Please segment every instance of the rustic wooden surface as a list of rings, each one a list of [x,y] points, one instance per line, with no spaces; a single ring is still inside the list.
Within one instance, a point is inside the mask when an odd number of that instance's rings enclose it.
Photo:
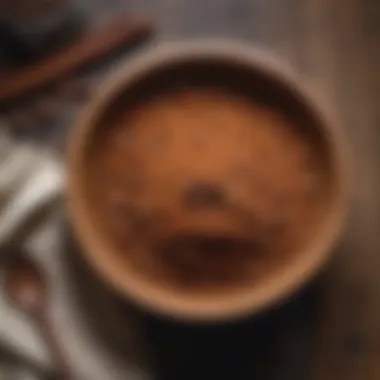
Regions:
[[[272,50],[292,64],[304,79],[310,82],[325,103],[336,110],[351,145],[355,173],[352,211],[348,223],[347,230],[338,248],[337,253],[324,278],[323,288],[319,295],[322,301],[316,326],[316,340],[305,339],[306,335],[314,337],[307,328],[311,313],[304,313],[304,309],[310,306],[301,302],[297,312],[284,312],[291,321],[285,333],[283,354],[292,365],[283,366],[271,379],[360,380],[379,380],[380,376],[380,243],[379,237],[380,215],[379,187],[380,171],[377,167],[380,155],[380,134],[376,128],[380,121],[380,2],[376,0],[155,0],[108,0],[83,0],[83,8],[90,14],[115,10],[121,8],[133,11],[148,11],[156,22],[160,39],[176,39],[184,37],[199,37],[222,36],[238,38]],[[161,340],[180,332],[171,326],[167,334],[150,326],[155,337],[161,334]],[[268,377],[257,375],[257,379],[262,380]],[[270,361],[267,366],[274,366]]]
[[[314,364],[307,378],[326,380],[378,380],[380,376],[380,248],[379,230],[380,215],[379,188],[380,171],[377,167],[380,155],[379,146],[380,99],[380,2],[376,0],[208,0],[199,1],[168,0],[155,2],[151,9],[159,23],[158,27],[166,38],[189,36],[195,37],[216,36],[238,37],[268,48],[289,61],[316,90],[327,105],[336,110],[351,145],[355,171],[353,204],[346,233],[326,277],[322,297],[321,315],[317,327],[318,334],[313,349]],[[139,1],[141,7],[149,7],[151,3]]]
[[[317,337],[312,348],[314,363],[310,372],[302,376],[294,372],[292,378],[313,378],[317,380],[378,380],[380,376],[380,252],[379,227],[380,217],[379,187],[380,171],[377,167],[380,155],[378,148],[379,143],[380,101],[380,2],[376,0],[206,0],[199,1],[171,0],[153,2],[136,0],[135,7],[150,8],[158,22],[158,28],[165,38],[217,36],[237,37],[268,48],[289,61],[313,86],[327,104],[337,112],[351,144],[355,170],[353,206],[346,233],[340,245],[335,259],[328,271],[322,295],[321,315],[317,323]]]

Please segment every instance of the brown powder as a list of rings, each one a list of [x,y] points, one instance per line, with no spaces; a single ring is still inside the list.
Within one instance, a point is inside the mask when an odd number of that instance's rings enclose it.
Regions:
[[[218,286],[260,277],[294,257],[298,248],[309,236],[316,224],[321,191],[322,173],[313,144],[291,122],[272,109],[255,103],[241,95],[218,89],[199,88],[178,90],[152,99],[132,109],[120,110],[98,142],[91,160],[91,185],[94,195],[94,204],[104,229],[119,251],[145,275],[162,280],[177,287]]]

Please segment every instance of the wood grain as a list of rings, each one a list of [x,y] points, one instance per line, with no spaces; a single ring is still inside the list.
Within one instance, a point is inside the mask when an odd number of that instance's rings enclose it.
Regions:
[[[246,40],[274,51],[293,65],[305,81],[309,83],[327,106],[336,111],[351,145],[355,176],[352,209],[345,234],[337,250],[335,258],[325,276],[316,338],[312,349],[314,362],[307,375],[295,370],[289,375],[288,379],[343,380],[380,380],[380,241],[379,236],[380,226],[380,172],[377,168],[380,160],[380,133],[378,128],[380,120],[380,75],[377,70],[380,65],[380,2],[376,0],[221,0],[217,1],[211,0],[164,0],[159,3],[152,1],[145,1],[146,8],[150,10],[165,38],[223,36],[233,37]],[[287,348],[292,347],[294,334],[289,335]],[[284,373],[275,378],[284,378]]]
[[[379,197],[380,189],[379,153],[380,91],[380,76],[378,69],[380,62],[380,3],[375,0],[347,0],[343,1],[317,0],[260,1],[226,0],[215,2],[207,1],[207,22],[201,15],[205,2],[195,1],[190,4],[180,0],[176,4],[176,25],[168,22],[169,5],[157,11],[167,35],[205,36],[214,35],[224,35],[242,38],[274,51],[281,57],[290,62],[330,109],[335,109],[351,145],[354,174],[352,211],[347,224],[347,229],[337,250],[335,258],[327,271],[321,296],[321,306],[313,352],[313,363],[308,375],[302,377],[295,370],[289,378],[325,380],[378,380],[380,376],[380,259],[379,251],[380,211]],[[240,9],[239,18],[233,16],[235,9]],[[290,336],[288,348],[293,344]],[[163,4],[173,3],[167,0]]]
[[[242,39],[274,51],[293,65],[304,79],[313,86],[327,105],[336,110],[351,144],[355,174],[352,209],[346,232],[337,250],[335,258],[325,275],[319,321],[313,351],[313,366],[303,373],[298,369],[304,365],[304,355],[298,355],[296,351],[304,353],[310,349],[304,345],[293,350],[296,333],[289,333],[284,344],[286,354],[294,357],[293,370],[286,376],[282,370],[272,380],[280,379],[303,380],[307,379],[324,380],[380,380],[380,261],[380,211],[379,196],[380,190],[379,151],[380,135],[380,73],[380,2],[376,0],[265,0],[129,0],[128,7],[132,10],[143,10],[151,13],[164,39],[195,37],[224,36]],[[302,331],[306,318],[301,317],[294,330]],[[114,7],[125,8],[125,0],[113,0]],[[82,0],[89,3],[94,15],[97,2],[90,0]],[[3,83],[0,87],[0,101],[5,90]]]
[[[352,209],[345,234],[337,250],[335,258],[325,276],[316,338],[312,350],[314,363],[307,374],[294,370],[287,378],[291,379],[340,380],[380,380],[380,269],[379,240],[380,212],[379,196],[380,190],[379,152],[380,134],[378,127],[380,120],[380,75],[377,70],[380,65],[380,2],[376,0],[224,0],[165,0],[158,2],[146,0],[143,5],[152,12],[164,38],[225,36],[243,39],[273,51],[293,65],[305,81],[309,83],[327,106],[336,111],[351,145],[355,176]],[[294,334],[289,334],[287,347],[291,350]],[[310,349],[305,347],[297,350],[306,352]],[[276,378],[285,379],[283,373]]]
[[[312,349],[313,355],[309,378],[317,380],[378,380],[380,376],[380,243],[379,235],[380,217],[380,173],[378,169],[380,154],[379,150],[380,80],[378,69],[380,62],[380,26],[378,21],[380,16],[380,3],[375,1],[292,0],[288,2],[275,1],[277,8],[268,2],[265,6],[273,11],[266,13],[267,36],[266,45],[291,63],[305,80],[312,86],[323,102],[331,109],[335,109],[350,143],[354,174],[352,207],[345,234],[339,245],[334,259],[325,275],[315,341]]]
[[[374,64],[378,52],[374,44],[374,35],[368,32],[369,15],[376,12],[378,6],[374,3],[351,0],[342,3],[325,0],[309,0],[306,16],[311,22],[305,31],[308,37],[309,73],[313,73],[313,79],[338,112],[344,128],[351,143],[354,170],[353,197],[352,209],[346,233],[339,247],[334,261],[328,271],[322,296],[321,315],[317,329],[313,375],[314,380],[374,380],[379,379],[380,364],[380,279],[379,240],[378,236],[379,224],[379,172],[377,168],[379,160],[378,146],[379,142],[376,115],[379,104],[375,92],[376,83],[380,81]]]

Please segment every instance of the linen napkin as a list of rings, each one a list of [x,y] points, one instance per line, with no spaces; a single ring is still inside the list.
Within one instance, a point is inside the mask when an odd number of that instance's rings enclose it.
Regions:
[[[42,368],[51,369],[52,365],[48,352],[36,328],[31,320],[12,306],[4,293],[3,284],[6,271],[6,260],[2,261],[8,250],[3,248],[9,245],[17,245],[26,248],[45,272],[49,283],[50,301],[50,314],[64,351],[76,377],[80,379],[98,380],[111,379],[127,379],[134,380],[147,378],[145,372],[136,364],[127,360],[127,354],[115,355],[89,330],[87,320],[73,299],[73,289],[70,285],[70,280],[62,262],[62,221],[64,217],[64,205],[62,194],[64,182],[64,172],[62,163],[51,152],[38,146],[16,143],[6,134],[5,129],[0,127],[0,344],[10,348]],[[32,374],[25,374],[22,369],[10,375],[0,360],[0,380],[11,379],[33,379]],[[93,296],[105,317],[112,309],[110,302],[100,290]],[[123,318],[119,316],[120,334],[128,329]],[[125,340],[130,336],[128,330],[125,334]],[[46,212],[38,213],[43,207]]]

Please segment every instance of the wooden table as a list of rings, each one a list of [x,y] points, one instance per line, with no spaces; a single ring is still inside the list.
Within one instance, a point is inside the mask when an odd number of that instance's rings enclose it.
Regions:
[[[243,361],[258,361],[265,364],[266,368],[277,367],[277,371],[256,371],[255,379],[374,380],[380,380],[380,217],[379,187],[380,171],[376,166],[380,156],[378,149],[380,134],[376,128],[380,121],[380,3],[376,0],[155,0],[114,0],[101,3],[90,0],[83,1],[84,8],[89,14],[118,9],[141,10],[150,12],[157,24],[161,39],[175,39],[186,37],[224,36],[242,39],[269,49],[290,62],[315,89],[326,103],[336,109],[351,144],[355,172],[353,206],[347,229],[333,261],[323,276],[322,289],[318,289],[318,297],[321,302],[317,309],[314,296],[307,294],[254,322],[256,326],[254,336],[258,344],[252,351],[251,359],[245,356]],[[163,324],[159,321],[148,321],[145,329],[150,339],[158,339],[158,346],[170,336],[183,336],[182,340],[172,342],[172,351],[167,351],[171,356],[179,345],[188,342],[189,330]],[[282,340],[280,360],[273,361],[266,353],[265,343],[270,335],[271,342]],[[231,344],[247,344],[245,334],[239,331]],[[216,333],[208,332],[208,338]],[[315,292],[315,286],[308,291]]]
[[[352,210],[345,235],[339,247],[334,261],[328,269],[320,296],[322,303],[316,328],[317,336],[310,348],[313,352],[311,371],[296,378],[330,380],[380,380],[380,217],[379,187],[380,171],[377,167],[380,155],[380,134],[376,127],[380,127],[380,2],[375,0],[178,0],[144,1],[142,7],[150,8],[164,37],[168,38],[188,36],[194,37],[215,36],[237,37],[270,49],[287,59],[316,90],[327,104],[336,109],[351,144],[355,178]]]

